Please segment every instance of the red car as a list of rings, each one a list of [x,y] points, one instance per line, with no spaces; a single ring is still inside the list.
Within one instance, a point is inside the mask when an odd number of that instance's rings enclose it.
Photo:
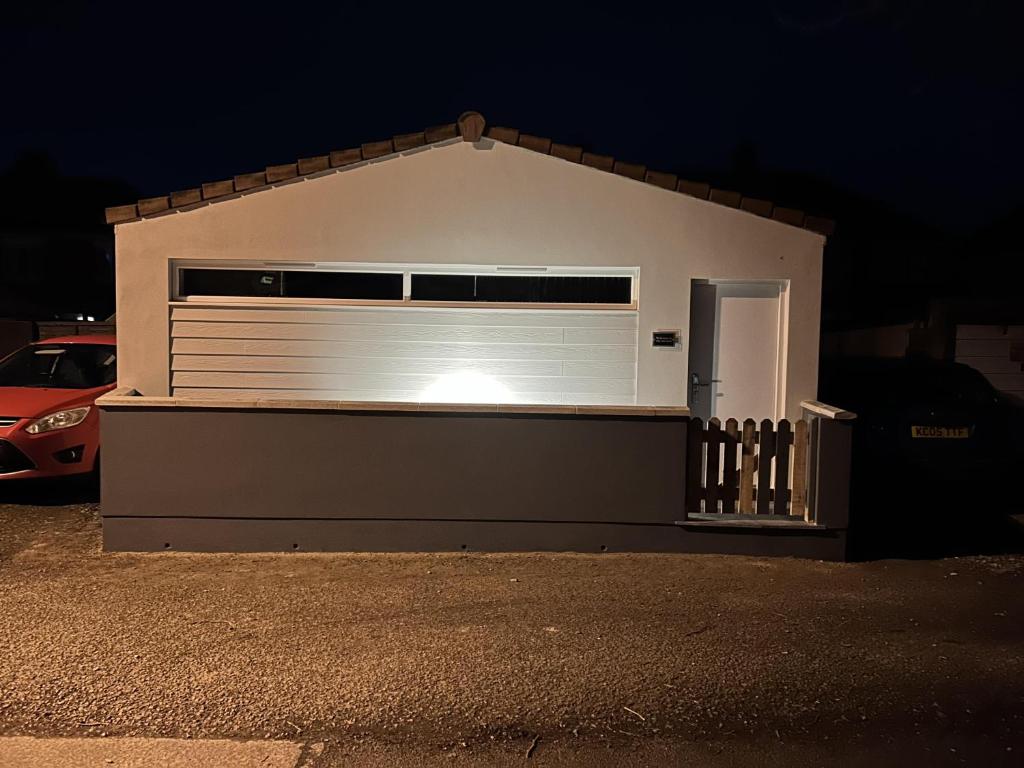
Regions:
[[[110,335],[82,335],[50,339],[29,345],[0,360],[0,482],[12,479],[53,477],[89,473],[98,467],[99,445],[99,412],[94,403],[97,397],[113,389],[116,384],[116,338]]]

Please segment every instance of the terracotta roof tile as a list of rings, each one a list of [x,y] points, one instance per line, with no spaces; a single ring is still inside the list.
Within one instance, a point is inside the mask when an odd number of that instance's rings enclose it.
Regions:
[[[265,172],[256,172],[234,176],[234,187],[235,191],[242,191],[266,185],[267,181]]]
[[[707,199],[710,193],[711,188],[709,184],[701,182],[696,182],[680,179],[677,185],[677,190],[681,193],[702,199]]]
[[[329,169],[329,155],[319,156],[299,159],[297,164],[299,174],[304,175],[323,171]]]
[[[364,143],[361,148],[364,159],[372,159],[394,153],[393,145],[391,140]]]
[[[268,166],[265,171],[238,175],[232,179],[205,183],[202,187],[174,192],[168,197],[145,198],[136,204],[106,208],[107,223],[120,223],[252,189],[256,189],[285,180],[313,174],[459,137],[467,141],[476,141],[484,135],[496,141],[513,145],[640,181],[684,194],[742,210],[790,225],[806,228],[827,236],[835,232],[835,222],[830,219],[805,215],[801,210],[776,206],[770,201],[743,196],[738,192],[711,188],[709,184],[677,178],[675,174],[648,169],[643,165],[617,160],[612,157],[583,151],[580,147],[556,143],[547,138],[522,133],[517,129],[498,126],[488,127],[481,113],[471,111],[462,113],[457,122],[428,128],[423,131],[398,135],[388,140],[367,143],[358,148],[334,151],[327,155],[303,158],[294,163]]]
[[[483,136],[486,125],[485,119],[479,112],[471,111],[466,111],[460,115],[457,121],[458,131],[465,141],[476,142]]]
[[[430,127],[425,130],[425,139],[428,144],[450,139],[458,137],[458,128],[456,123]]]
[[[149,215],[167,210],[170,206],[170,201],[168,196],[140,199],[137,204],[138,210],[138,216],[144,216]]]
[[[513,144],[517,144],[519,137],[519,132],[517,129],[502,127],[492,127],[487,130],[486,136],[490,138],[504,143]]]
[[[567,145],[556,143],[552,143],[550,150],[551,155],[568,161],[577,163],[581,162],[583,151],[581,147]]]
[[[667,190],[675,191],[678,179],[676,175],[674,174],[648,170],[646,174],[644,181]]]
[[[393,142],[395,151],[403,151],[419,147],[424,146],[426,142],[424,132],[413,133],[398,135],[393,138]]]
[[[550,151],[552,143],[550,139],[541,137],[534,136],[529,134],[520,134],[518,144],[522,147],[547,155]]]
[[[584,165],[608,172],[612,172],[615,162],[613,157],[595,154],[584,151],[582,157],[582,163]]]
[[[197,204],[202,201],[202,191],[198,188],[193,188],[170,193],[170,197],[171,207],[176,208]]]
[[[106,208],[105,213],[106,224],[112,224],[134,219],[138,216],[137,208],[135,204],[130,205],[116,206]]]
[[[784,223],[796,226],[802,226],[804,221],[805,216],[804,212],[796,209],[776,206],[773,210],[772,215],[773,219]]]
[[[741,203],[742,195],[738,192],[723,190],[712,188],[708,199],[712,202],[734,208],[739,208]]]
[[[638,164],[621,161],[615,161],[613,167],[613,173],[640,181],[644,180],[646,173],[646,166]]]
[[[297,163],[289,163],[280,165],[268,166],[265,171],[267,183],[273,183],[289,179],[294,178],[298,175]]]
[[[229,179],[214,182],[210,182],[202,184],[202,196],[204,200],[217,197],[233,194],[234,190],[233,180]]]
[[[342,167],[363,161],[362,152],[360,148],[351,148],[346,150],[332,151],[329,156],[329,163],[331,167]]]
[[[773,209],[773,202],[754,198],[743,197],[740,204],[740,209],[765,217],[770,217]]]

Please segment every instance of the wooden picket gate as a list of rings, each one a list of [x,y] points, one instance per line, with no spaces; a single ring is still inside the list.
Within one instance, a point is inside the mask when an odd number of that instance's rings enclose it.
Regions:
[[[746,419],[741,426],[736,419],[727,419],[723,428],[718,418],[711,418],[705,426],[701,418],[692,418],[688,430],[686,498],[688,516],[715,516],[769,516],[774,520],[809,521],[808,488],[809,424],[802,419],[792,424],[787,419],[780,420],[777,427],[767,418],[758,425],[753,419]]]

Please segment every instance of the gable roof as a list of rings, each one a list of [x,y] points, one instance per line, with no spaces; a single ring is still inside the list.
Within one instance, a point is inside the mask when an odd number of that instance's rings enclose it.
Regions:
[[[828,236],[834,232],[835,222],[831,219],[809,215],[798,209],[775,205],[772,201],[745,196],[738,192],[714,188],[706,183],[682,179],[675,174],[648,169],[646,166],[584,151],[581,147],[563,144],[507,127],[486,127],[486,122],[481,113],[470,111],[462,114],[455,123],[431,127],[420,132],[398,135],[386,140],[366,143],[354,148],[332,151],[326,155],[298,159],[295,163],[269,166],[262,171],[237,175],[230,179],[204,183],[200,187],[174,192],[166,196],[141,199],[136,203],[106,208],[107,224],[117,224],[224,199],[237,194],[323,173],[327,171],[433,144],[451,141],[459,137],[466,141],[477,141],[484,137],[650,184],[665,189],[741,210],[793,226],[807,229]]]

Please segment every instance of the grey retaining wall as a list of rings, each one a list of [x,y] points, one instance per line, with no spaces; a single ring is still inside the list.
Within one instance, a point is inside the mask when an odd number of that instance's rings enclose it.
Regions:
[[[684,518],[686,416],[471,412],[353,411],[270,408],[102,406],[102,512],[106,550],[275,551],[362,551],[531,550],[732,552],[843,558],[845,532],[820,529],[764,530],[678,525]]]

